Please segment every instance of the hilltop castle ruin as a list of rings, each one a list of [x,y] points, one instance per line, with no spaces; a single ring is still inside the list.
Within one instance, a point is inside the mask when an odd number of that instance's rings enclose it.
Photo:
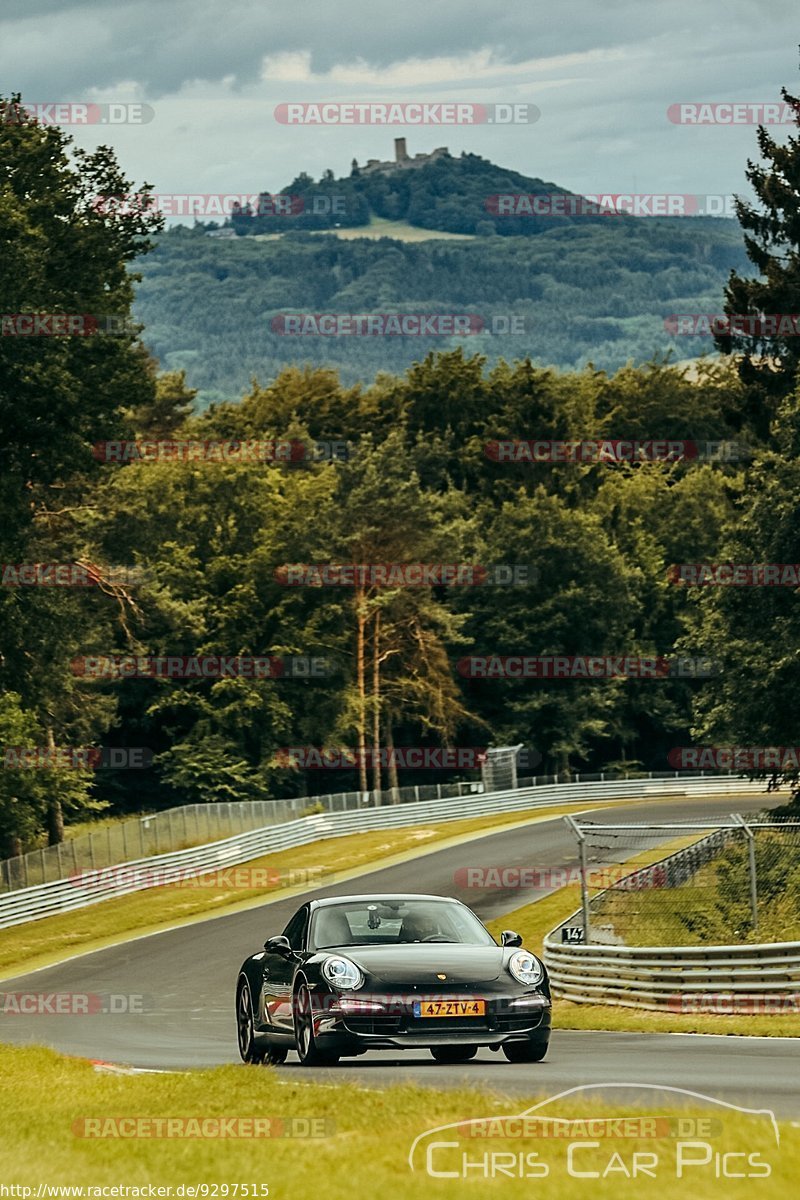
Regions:
[[[416,154],[412,157],[408,155],[406,147],[406,138],[394,138],[395,154],[395,159],[387,161],[369,159],[364,167],[360,169],[363,174],[379,173],[403,169],[419,168],[442,157],[449,157],[449,151],[447,147],[441,147],[434,150],[430,154],[420,153]]]

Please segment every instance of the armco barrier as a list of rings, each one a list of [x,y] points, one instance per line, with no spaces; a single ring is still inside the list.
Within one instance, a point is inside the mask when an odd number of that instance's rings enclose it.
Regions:
[[[559,933],[564,926],[584,924],[580,909],[562,922],[544,938],[544,956],[554,996],[577,1003],[606,1005],[675,1012],[775,1012],[800,1011],[800,942],[752,944],[663,947],[658,946],[636,947],[598,942],[563,944]],[[718,831],[650,866],[633,872],[593,898],[592,905],[600,901],[607,892],[634,885],[656,869],[663,869],[676,885],[691,876],[737,827]]]
[[[719,1011],[724,1012],[727,1004],[720,997],[741,995],[742,1000],[758,997],[793,1000],[795,1009],[800,1008],[800,942],[752,945],[664,947],[635,947],[600,945],[559,945],[547,935],[544,956],[555,996],[578,1003],[601,1004],[656,1010],[683,1011],[702,1011],[702,997],[714,997]]]
[[[631,800],[662,795],[735,794],[757,792],[753,780],[722,776],[654,780],[647,779],[551,785],[343,812],[313,815],[241,834],[214,843],[133,861],[98,872],[84,872],[71,879],[55,881],[0,896],[0,929],[58,913],[70,911],[113,897],[234,866],[272,852],[278,852],[323,839],[372,830],[396,828],[440,820],[451,820],[592,801]]]

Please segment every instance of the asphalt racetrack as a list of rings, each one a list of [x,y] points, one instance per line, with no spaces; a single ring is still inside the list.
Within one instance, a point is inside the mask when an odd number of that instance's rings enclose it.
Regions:
[[[280,932],[301,901],[297,896],[133,940],[2,982],[2,992],[82,992],[143,997],[142,1012],[67,1016],[53,1015],[0,1015],[0,1042],[45,1044],[70,1054],[151,1069],[187,1069],[238,1062],[234,1013],[234,991],[239,966],[247,955],[260,949],[266,936]],[[401,1082],[446,1086],[473,1084],[507,1093],[557,1092],[577,1085],[600,1084],[609,1098],[615,1095],[614,1084],[648,1083],[683,1088],[743,1106],[769,1108],[784,1116],[800,1116],[800,1039],[564,1031],[555,1030],[546,1060],[539,1064],[511,1064],[500,1054],[484,1048],[472,1062],[452,1066],[436,1064],[427,1051],[409,1053],[377,1052],[314,1071],[300,1067],[294,1053],[278,1071],[294,1081],[316,1077],[332,1083],[378,1086]],[[561,817],[523,829],[506,830],[320,889],[320,895],[407,891],[459,896],[487,921],[543,895],[542,890],[460,890],[455,883],[456,871],[471,864],[547,868],[577,868],[575,839]],[[780,803],[779,797],[764,797],[755,802],[745,797],[676,799],[629,803],[600,812],[587,808],[585,816],[596,821],[683,821]]]

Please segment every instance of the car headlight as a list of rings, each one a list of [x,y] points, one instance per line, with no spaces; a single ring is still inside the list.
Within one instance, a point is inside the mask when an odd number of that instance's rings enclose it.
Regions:
[[[525,950],[518,950],[510,958],[507,965],[509,971],[518,982],[526,985],[533,986],[541,982],[544,976],[544,969],[542,963],[532,954]]]
[[[348,990],[360,988],[364,982],[364,978],[358,966],[349,959],[341,956],[331,956],[322,963],[322,974],[327,982],[338,989]]]

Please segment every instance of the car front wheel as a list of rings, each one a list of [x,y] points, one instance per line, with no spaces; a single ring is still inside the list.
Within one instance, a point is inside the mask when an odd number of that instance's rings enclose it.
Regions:
[[[502,1047],[505,1056],[511,1063],[522,1063],[539,1062],[545,1057],[548,1047],[548,1041],[536,1041],[531,1040],[506,1043]]]
[[[296,992],[294,1021],[295,1029],[295,1040],[298,1056],[302,1065],[307,1067],[336,1064],[340,1056],[321,1051],[317,1045],[313,1028],[313,1014],[311,996],[307,986],[303,983]]]
[[[438,1062],[444,1064],[453,1064],[468,1061],[476,1056],[478,1047],[467,1045],[462,1046],[458,1045],[448,1046],[432,1047],[430,1051],[434,1059]]]

